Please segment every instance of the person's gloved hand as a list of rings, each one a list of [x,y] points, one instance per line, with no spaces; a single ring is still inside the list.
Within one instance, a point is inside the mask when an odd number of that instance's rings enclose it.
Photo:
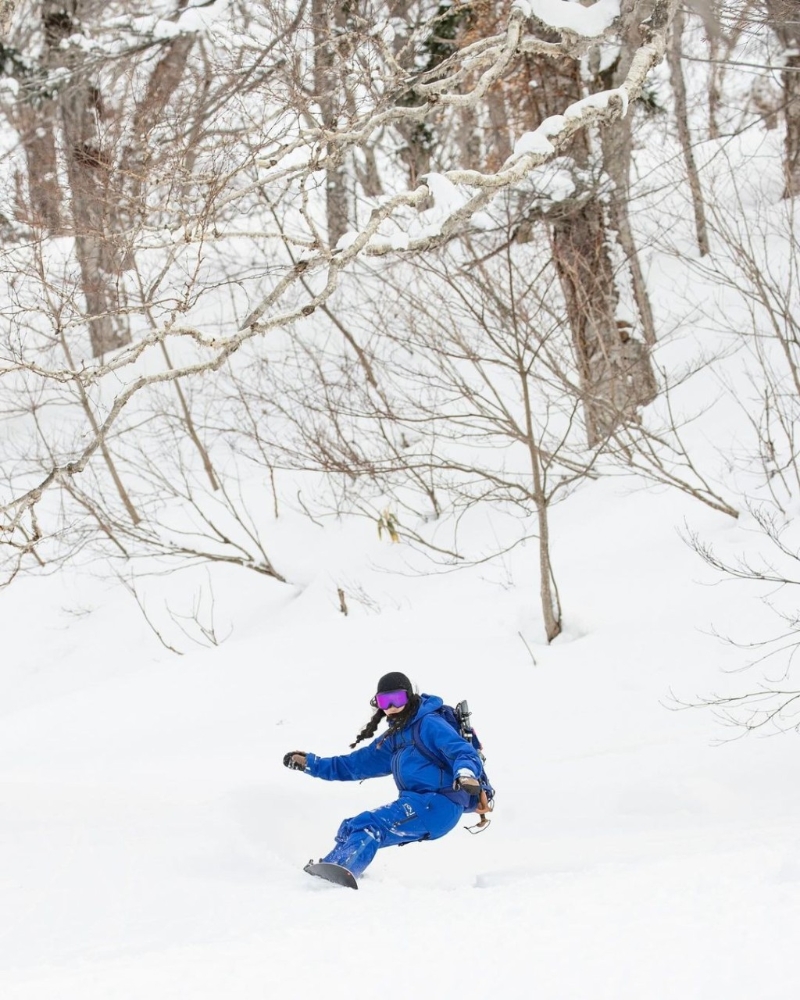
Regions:
[[[456,778],[453,787],[457,790],[462,790],[471,795],[479,795],[481,788],[479,779],[470,773],[466,772],[460,773]]]
[[[290,769],[304,771],[306,767],[306,752],[294,751],[284,755],[283,760],[284,766]]]

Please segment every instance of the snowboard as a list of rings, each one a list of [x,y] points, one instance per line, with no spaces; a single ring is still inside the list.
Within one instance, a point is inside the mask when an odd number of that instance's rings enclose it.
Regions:
[[[343,867],[334,863],[326,862],[313,862],[313,859],[304,867],[304,871],[310,874],[339,885],[357,889],[358,885],[355,877],[350,871]]]

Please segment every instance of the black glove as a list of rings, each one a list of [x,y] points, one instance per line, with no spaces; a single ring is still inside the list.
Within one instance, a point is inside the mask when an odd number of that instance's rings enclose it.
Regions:
[[[454,789],[464,791],[471,795],[480,795],[481,787],[479,779],[472,776],[461,776],[456,778],[454,785]]]
[[[284,755],[283,760],[284,766],[290,769],[304,771],[306,767],[306,752],[298,751],[293,751]]]

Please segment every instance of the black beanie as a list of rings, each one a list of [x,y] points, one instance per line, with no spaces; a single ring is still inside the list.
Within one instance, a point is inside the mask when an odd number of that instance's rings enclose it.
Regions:
[[[376,692],[379,693],[403,690],[407,691],[409,695],[413,694],[413,687],[408,677],[404,674],[400,672],[391,672],[381,677],[377,686]]]

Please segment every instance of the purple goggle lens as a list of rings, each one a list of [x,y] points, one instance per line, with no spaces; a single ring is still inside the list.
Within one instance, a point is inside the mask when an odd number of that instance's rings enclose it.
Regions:
[[[397,690],[399,691],[383,692],[375,694],[375,701],[378,708],[384,711],[390,707],[404,707],[408,702],[408,693],[404,690]]]

